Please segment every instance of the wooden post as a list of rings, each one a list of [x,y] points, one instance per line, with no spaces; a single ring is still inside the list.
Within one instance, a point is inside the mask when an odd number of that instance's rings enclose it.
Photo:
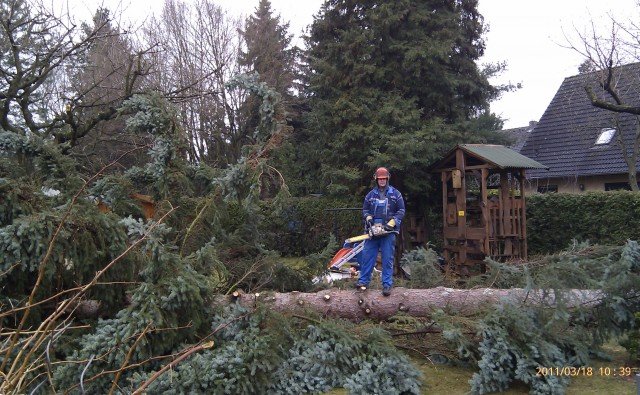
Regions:
[[[481,186],[482,208],[481,206],[482,213],[483,223],[484,221],[485,236],[483,242],[483,253],[487,256],[491,255],[490,254],[489,240],[490,234],[490,219],[488,203],[488,192],[487,188],[488,168],[481,168]]]
[[[461,188],[456,190],[456,205],[457,233],[458,243],[457,241],[458,253],[458,264],[464,264],[466,260],[466,184],[465,159],[463,150],[459,148],[456,152],[456,168],[461,171],[462,183]]]
[[[441,174],[442,186],[443,196],[442,194],[443,216],[443,242],[445,247],[443,251],[445,260],[448,263],[451,257],[448,249],[446,248],[448,244],[446,234],[446,227],[448,226],[447,221],[448,194],[447,181],[447,172],[442,170]]]
[[[520,169],[520,188],[521,194],[522,214],[522,218],[521,225],[522,229],[521,232],[523,253],[521,255],[524,260],[528,259],[527,233],[526,230],[526,210],[525,187],[525,169]]]
[[[509,184],[507,174],[505,171],[500,171],[500,195],[502,199],[500,208],[502,227],[501,232],[501,236],[505,237],[504,242],[504,248],[503,255],[512,255],[512,241],[511,239],[512,235],[511,218],[511,200],[509,194]]]
[[[441,172],[442,188],[442,202],[443,208],[442,206],[443,214],[443,235],[444,233],[444,228],[446,228],[447,224],[447,215],[448,197],[447,199],[448,193],[447,178],[447,174],[446,170]]]
[[[457,169],[461,171],[462,178],[461,188],[456,190],[456,205],[457,213],[456,213],[458,229],[458,238],[465,238],[466,234],[466,187],[465,172],[464,153],[460,148],[456,152],[456,165]]]

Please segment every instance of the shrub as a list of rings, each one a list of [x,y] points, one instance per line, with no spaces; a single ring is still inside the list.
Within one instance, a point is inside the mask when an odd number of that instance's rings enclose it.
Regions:
[[[409,268],[410,276],[410,285],[414,288],[431,288],[442,283],[444,276],[438,265],[438,257],[436,252],[431,249],[418,248],[404,253],[400,261],[400,266]]]
[[[534,254],[552,253],[564,249],[572,243],[572,239],[607,245],[622,245],[629,239],[636,240],[640,239],[640,208],[640,194],[628,191],[617,191],[613,192],[592,192],[581,194],[566,194],[560,193],[533,195],[527,199],[527,230],[529,253]]]

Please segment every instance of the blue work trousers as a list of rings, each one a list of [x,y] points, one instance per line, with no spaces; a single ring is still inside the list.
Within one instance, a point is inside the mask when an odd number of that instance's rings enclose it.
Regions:
[[[393,279],[394,259],[396,234],[389,234],[384,236],[369,239],[365,241],[365,246],[362,252],[362,260],[360,270],[360,277],[358,282],[366,286],[370,283],[372,273],[378,253],[381,249],[382,261],[382,283],[383,287],[391,287],[393,284]]]

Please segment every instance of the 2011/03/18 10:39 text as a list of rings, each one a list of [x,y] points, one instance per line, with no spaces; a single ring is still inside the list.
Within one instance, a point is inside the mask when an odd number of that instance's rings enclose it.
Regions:
[[[536,367],[536,376],[568,376],[572,377],[581,376],[585,376],[589,377],[594,376],[604,376],[627,377],[639,372],[640,368],[624,367],[625,366],[613,367],[599,367],[581,366],[579,367],[567,366],[561,367]]]

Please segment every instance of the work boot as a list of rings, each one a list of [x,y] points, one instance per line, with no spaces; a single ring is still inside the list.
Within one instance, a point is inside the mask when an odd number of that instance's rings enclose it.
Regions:
[[[366,290],[367,286],[359,282],[358,281],[355,285],[355,288],[358,290],[362,290],[362,291]]]
[[[389,286],[384,286],[382,292],[383,296],[385,296],[386,297],[391,295],[391,287]]]

